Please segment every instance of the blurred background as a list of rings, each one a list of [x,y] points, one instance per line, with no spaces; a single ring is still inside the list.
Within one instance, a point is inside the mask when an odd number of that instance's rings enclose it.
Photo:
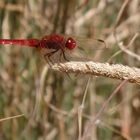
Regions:
[[[51,70],[39,54],[37,50],[33,48],[23,47],[16,45],[0,45],[0,117],[1,119],[21,114],[25,115],[22,117],[0,122],[0,139],[7,140],[71,140],[77,140],[79,135],[78,126],[78,110],[81,104],[89,76],[91,79],[88,88],[86,100],[84,104],[84,108],[82,128],[81,127],[83,133],[86,125],[90,118],[95,116],[109,96],[115,89],[121,81],[107,78],[83,75],[78,75],[70,74],[70,79],[66,73],[55,72]],[[70,34],[76,36],[83,36],[86,38],[103,38],[109,47],[103,51],[97,51],[92,53],[93,60],[100,62],[120,63],[130,66],[140,67],[140,62],[131,56],[121,51],[115,40],[113,33],[113,29],[116,28],[116,35],[119,41],[121,41],[127,46],[140,29],[140,0],[134,0],[64,0],[0,0],[0,38],[40,38],[45,35],[53,33]],[[107,109],[101,114],[99,123],[93,126],[91,132],[92,136],[89,140],[118,140],[131,139],[140,140],[140,135],[139,131],[140,127],[140,90],[139,85],[127,83],[110,102]],[[139,55],[140,53],[140,37],[137,37],[131,45],[130,50]],[[119,18],[119,12],[124,4],[123,12]],[[119,50],[121,53],[116,54]],[[80,43],[82,44],[82,39]]]

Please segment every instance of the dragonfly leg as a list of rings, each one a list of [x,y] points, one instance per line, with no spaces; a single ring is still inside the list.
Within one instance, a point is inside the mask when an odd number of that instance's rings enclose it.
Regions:
[[[56,50],[45,54],[44,57],[44,58],[48,57],[47,58],[51,63],[52,64],[54,64],[51,58],[52,55],[58,51],[58,49]],[[48,61],[47,62],[50,66],[50,63]],[[45,58],[45,60],[46,60],[46,59]]]
[[[69,61],[66,57],[64,50],[62,50],[62,53],[64,60]]]
[[[60,54],[59,61],[62,62],[62,58],[63,54],[61,50]]]
[[[47,65],[48,63],[51,68],[52,62],[50,64],[50,59],[49,61],[47,55],[44,55],[45,61],[46,59]]]

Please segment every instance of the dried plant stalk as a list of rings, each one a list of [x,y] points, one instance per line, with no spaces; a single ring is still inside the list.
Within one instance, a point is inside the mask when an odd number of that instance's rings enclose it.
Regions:
[[[85,74],[89,74],[97,76],[103,76],[111,78],[123,80],[127,80],[132,83],[135,83],[140,84],[140,69],[133,67],[125,66],[121,64],[117,64],[101,63],[96,63],[92,61],[89,61],[85,62],[71,62],[55,64],[51,67],[54,70],[69,73]]]

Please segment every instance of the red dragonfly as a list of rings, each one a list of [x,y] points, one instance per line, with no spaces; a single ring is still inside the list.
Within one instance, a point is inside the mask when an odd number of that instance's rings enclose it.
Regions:
[[[59,57],[60,61],[62,58],[62,56],[64,60],[69,61],[66,56],[65,53],[66,50],[71,50],[77,47],[78,47],[77,44],[76,38],[75,40],[73,37],[65,37],[61,35],[57,34],[53,34],[51,35],[47,35],[43,37],[40,39],[35,38],[25,39],[0,39],[0,44],[4,44],[17,45],[33,47],[41,49],[53,50],[46,53],[44,55],[45,58],[48,58],[49,62],[53,63],[52,59],[51,61],[51,56],[53,56],[56,52],[60,51],[60,59]],[[105,42],[103,40],[99,39],[96,40],[105,44]],[[93,46],[93,41],[92,44]],[[87,42],[86,44],[88,45]]]

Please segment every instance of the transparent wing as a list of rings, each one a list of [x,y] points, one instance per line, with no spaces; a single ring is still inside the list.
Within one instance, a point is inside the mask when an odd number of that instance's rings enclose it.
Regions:
[[[82,37],[78,37],[80,36],[76,37],[75,36],[73,37],[76,41],[77,45],[77,47],[70,52],[70,55],[76,56],[77,59],[78,57],[78,61],[80,57],[81,58],[85,60],[87,59],[87,60],[91,59],[95,57],[96,53],[100,53],[106,51],[107,51],[107,46],[105,41],[101,39],[90,38]]]
[[[75,37],[75,39],[77,43],[77,45],[81,48],[85,50],[85,49],[100,50],[108,48],[107,47],[107,46],[104,40],[102,39],[100,39],[96,38],[98,39],[93,38],[89,38],[79,37]]]

